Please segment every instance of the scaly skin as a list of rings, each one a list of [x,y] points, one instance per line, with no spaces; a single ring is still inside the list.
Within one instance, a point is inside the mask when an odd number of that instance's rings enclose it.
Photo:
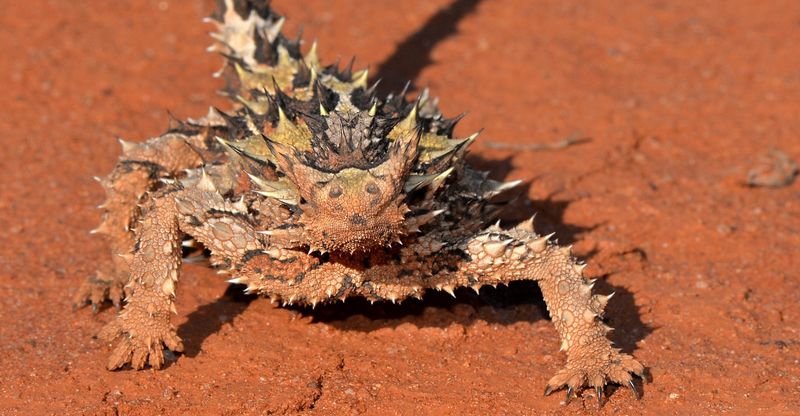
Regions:
[[[107,235],[116,261],[112,270],[100,272],[78,291],[75,303],[97,305],[107,298],[117,305],[124,291],[127,303],[121,313],[101,331],[101,338],[115,344],[107,367],[159,368],[164,364],[163,348],[181,352],[183,345],[170,322],[180,271],[182,242],[187,236],[211,251],[211,264],[233,276],[230,280],[284,304],[316,304],[360,295],[372,301],[398,302],[409,297],[421,297],[425,290],[443,290],[452,294],[456,287],[504,284],[516,280],[537,280],[567,356],[567,365],[548,382],[545,394],[565,386],[568,400],[578,388],[594,387],[599,401],[608,381],[633,386],[632,375],[642,375],[643,365],[612,346],[601,318],[609,296],[597,295],[569,251],[534,232],[532,219],[509,230],[487,225],[506,204],[495,197],[518,184],[496,182],[465,164],[463,154],[476,135],[461,140],[451,136],[456,119],[445,119],[425,91],[415,103],[406,102],[404,94],[378,99],[366,84],[367,73],[320,66],[313,46],[304,56],[297,41],[289,41],[279,32],[283,20],[261,1],[223,0],[216,18],[215,48],[226,55],[227,92],[237,106],[231,115],[214,110],[201,120],[189,120],[170,132],[139,145],[127,144],[114,171],[101,181],[108,192],[104,220],[97,231]]]

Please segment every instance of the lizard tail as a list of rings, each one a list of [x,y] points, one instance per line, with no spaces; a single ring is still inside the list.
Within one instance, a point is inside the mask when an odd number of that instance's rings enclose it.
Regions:
[[[274,12],[269,6],[269,1],[239,0],[217,0],[218,5],[217,9],[208,20],[215,24],[217,30],[210,35],[217,42],[209,47],[210,51],[220,52],[230,60],[236,61],[249,67],[254,67],[260,64],[274,65],[278,58],[277,51],[281,46],[290,51],[295,55],[299,54],[299,41],[291,41],[282,35],[281,31],[285,18]]]
[[[210,33],[215,42],[208,50],[221,53],[226,59],[225,65],[215,76],[221,76],[227,81],[222,93],[238,104],[243,104],[256,114],[265,114],[270,111],[270,100],[266,93],[286,92],[295,99],[307,102],[317,91],[317,84],[339,92],[349,92],[361,87],[370,94],[375,90],[367,88],[368,73],[366,69],[353,72],[352,63],[342,70],[336,65],[321,66],[314,41],[304,54],[301,50],[302,42],[300,36],[290,40],[281,30],[286,19],[269,8],[269,1],[259,0],[218,0],[218,9],[208,20],[216,25],[216,31]]]

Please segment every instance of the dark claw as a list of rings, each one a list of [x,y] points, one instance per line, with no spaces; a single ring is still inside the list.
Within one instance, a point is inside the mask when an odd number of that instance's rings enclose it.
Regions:
[[[569,385],[566,391],[565,404],[569,404],[570,401],[574,390],[572,390],[574,389],[570,386]]]
[[[639,400],[640,398],[640,396],[633,381],[634,380],[629,380],[628,384],[631,389],[633,392],[636,399]]]
[[[552,387],[548,385],[548,387],[547,385],[544,392],[544,396],[547,396],[553,392],[553,388]]]
[[[598,407],[602,407],[603,388],[601,386],[597,386],[595,387],[598,404]]]

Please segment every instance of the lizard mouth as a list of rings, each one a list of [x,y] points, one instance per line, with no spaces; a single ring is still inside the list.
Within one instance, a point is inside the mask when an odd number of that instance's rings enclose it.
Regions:
[[[404,225],[404,218],[400,211],[391,212],[387,210],[376,215],[368,215],[364,213],[355,213],[343,216],[338,215],[333,218],[324,215],[312,217],[305,219],[306,233],[310,247],[314,250],[343,252],[348,253],[364,252],[383,247],[387,247],[400,242],[400,237],[406,233]]]

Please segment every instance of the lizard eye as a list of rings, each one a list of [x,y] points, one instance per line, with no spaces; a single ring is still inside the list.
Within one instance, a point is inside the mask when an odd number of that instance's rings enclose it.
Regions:
[[[328,195],[329,195],[330,198],[336,198],[342,195],[343,192],[341,187],[337,186],[331,188]]]
[[[366,186],[366,192],[370,194],[375,194],[379,193],[379,189],[377,185],[375,183],[371,183]]]

